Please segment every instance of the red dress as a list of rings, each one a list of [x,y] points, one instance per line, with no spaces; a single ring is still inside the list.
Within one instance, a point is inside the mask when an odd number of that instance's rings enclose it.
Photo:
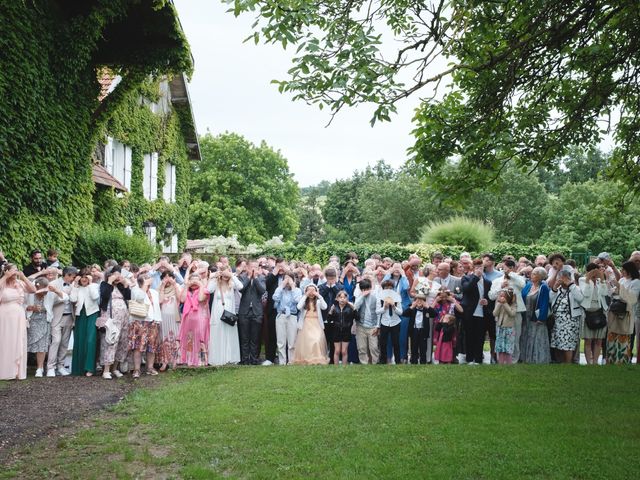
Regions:
[[[187,292],[183,308],[183,315],[180,327],[179,337],[180,343],[180,363],[192,366],[200,366],[207,365],[208,361],[208,349],[210,333],[210,317],[208,305],[209,295],[209,291],[205,292],[205,299],[201,302],[198,301],[199,291],[199,289]]]

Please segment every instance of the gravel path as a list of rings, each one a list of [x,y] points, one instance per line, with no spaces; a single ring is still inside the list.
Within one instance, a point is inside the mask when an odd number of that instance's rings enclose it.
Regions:
[[[9,460],[10,453],[15,447],[56,435],[56,431],[65,427],[72,427],[106,406],[119,402],[127,394],[136,388],[157,384],[161,377],[144,377],[134,382],[129,375],[119,380],[105,380],[99,377],[69,377],[64,377],[35,379],[31,377],[23,381],[1,382],[0,387],[0,465]]]

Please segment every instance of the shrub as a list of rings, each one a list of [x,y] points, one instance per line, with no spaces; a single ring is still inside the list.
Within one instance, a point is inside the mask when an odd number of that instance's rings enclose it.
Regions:
[[[451,219],[440,221],[434,221],[426,226],[422,236],[422,243],[430,243],[456,245],[462,245],[466,250],[476,252],[490,248],[493,244],[494,234],[493,228],[477,220],[471,219],[464,217],[455,217]]]
[[[146,238],[138,236],[128,236],[120,229],[105,229],[94,227],[81,233],[77,240],[73,256],[73,264],[80,267],[96,263],[102,265],[106,259],[126,260],[139,264],[153,261],[157,253],[155,248],[150,244]]]

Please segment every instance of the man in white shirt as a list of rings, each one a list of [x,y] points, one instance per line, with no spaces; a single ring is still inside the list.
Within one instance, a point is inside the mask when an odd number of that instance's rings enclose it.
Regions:
[[[62,277],[51,282],[52,286],[63,292],[63,299],[56,296],[48,296],[45,301],[49,301],[51,310],[53,314],[51,322],[51,341],[48,355],[47,370],[46,377],[55,377],[57,368],[57,373],[62,376],[66,376],[71,373],[64,368],[64,360],[67,353],[69,342],[75,319],[73,313],[73,308],[69,296],[71,292],[72,284],[78,272],[76,268],[70,266],[63,269]]]

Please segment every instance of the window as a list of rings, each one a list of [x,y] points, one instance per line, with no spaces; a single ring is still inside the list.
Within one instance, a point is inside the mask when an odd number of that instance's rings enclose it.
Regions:
[[[104,163],[104,168],[128,190],[131,188],[131,172],[132,152],[131,148],[115,139],[109,137],[105,148]]]
[[[164,240],[160,242],[163,254],[164,253],[178,253],[178,236],[177,234],[173,234],[171,238],[171,242],[167,245]]]
[[[176,166],[167,162],[165,164],[165,181],[163,191],[163,199],[168,203],[174,203],[176,200]]]
[[[157,183],[158,161],[158,152],[143,155],[144,166],[143,175],[143,194],[145,199],[152,201],[157,199],[157,192],[158,188]]]

